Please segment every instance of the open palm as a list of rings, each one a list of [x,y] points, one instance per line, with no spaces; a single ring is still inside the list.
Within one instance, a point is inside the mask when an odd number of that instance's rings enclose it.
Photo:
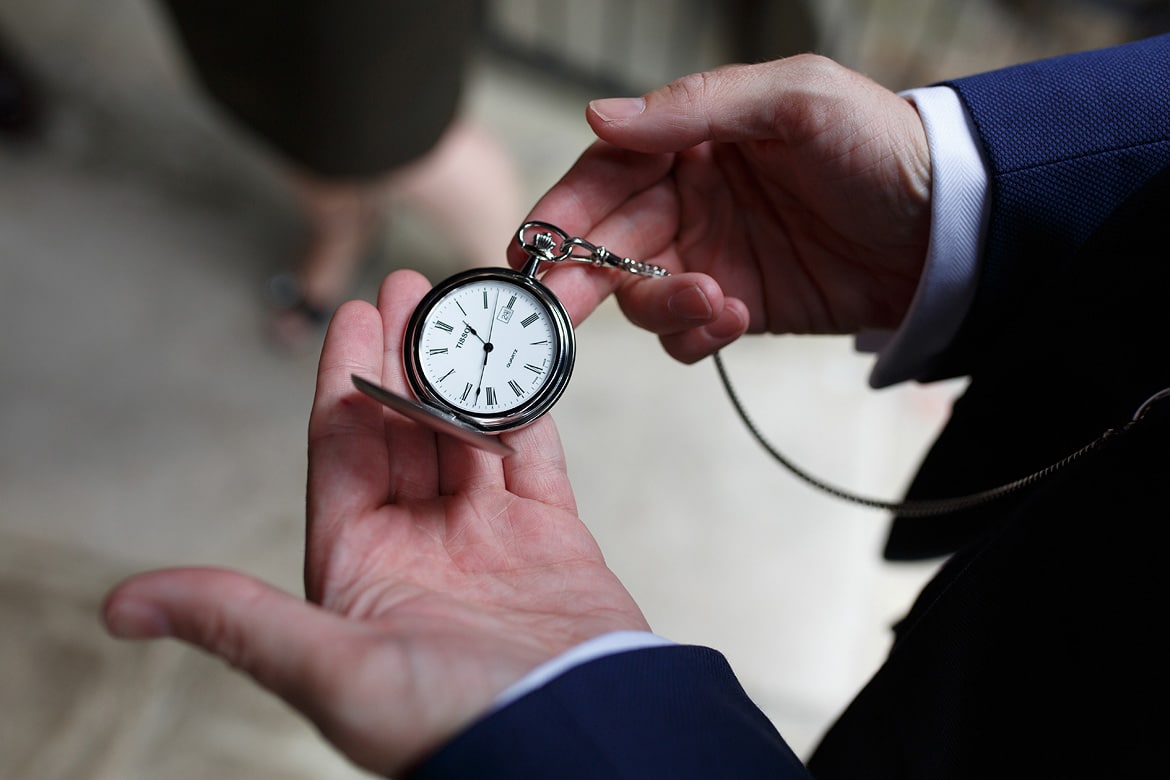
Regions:
[[[339,309],[325,341],[309,432],[310,454],[305,602],[240,573],[208,569],[176,569],[140,575],[117,587],[107,599],[104,615],[113,633],[127,637],[175,636],[225,658],[307,715],[331,742],[358,764],[383,774],[397,771],[420,759],[489,708],[496,696],[534,667],[586,639],[615,630],[647,628],[639,609],[613,574],[577,514],[555,425],[547,418],[508,437],[517,454],[502,459],[433,434],[355,392],[350,373],[379,378],[388,388],[404,391],[400,353],[406,317],[429,286],[421,275],[399,271],[384,282],[377,308],[356,301]]]

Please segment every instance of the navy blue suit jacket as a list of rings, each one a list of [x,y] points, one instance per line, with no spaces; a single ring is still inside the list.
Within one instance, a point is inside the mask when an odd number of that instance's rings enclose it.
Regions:
[[[1145,422],[1021,495],[953,517],[895,521],[886,553],[892,557],[951,556],[898,626],[892,653],[803,766],[746,695],[719,653],[701,647],[670,647],[627,652],[586,664],[478,722],[414,770],[414,778],[767,778],[1166,777],[1170,650],[1164,635],[1170,569],[1164,552],[1170,499],[1170,401],[1155,407]],[[1169,37],[1004,70],[952,82],[969,110],[991,167],[992,215],[976,305],[937,371],[970,374],[972,381],[909,491],[915,497],[958,495],[1006,481],[1055,461],[1131,415],[1144,399],[1170,382],[1170,41]]]

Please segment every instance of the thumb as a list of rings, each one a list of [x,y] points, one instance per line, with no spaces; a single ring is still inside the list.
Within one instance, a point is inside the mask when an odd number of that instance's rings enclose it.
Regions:
[[[828,59],[815,55],[799,55],[786,59],[751,65],[734,65],[686,76],[637,98],[606,98],[592,101],[587,108],[586,119],[599,138],[621,148],[650,153],[675,152],[709,141],[736,143],[758,139],[782,137],[798,128],[799,120],[811,118],[808,111],[814,98],[840,93],[841,87],[860,77]]]
[[[228,570],[204,568],[178,568],[146,573],[130,578],[108,593],[101,614],[111,635],[125,639],[177,638],[208,651],[255,678],[257,682],[296,706],[305,704],[307,688],[312,687],[320,646],[336,633],[335,618],[315,606],[253,578]]]

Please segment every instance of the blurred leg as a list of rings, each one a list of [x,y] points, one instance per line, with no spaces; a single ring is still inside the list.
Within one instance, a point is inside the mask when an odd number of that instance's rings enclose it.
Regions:
[[[512,161],[503,146],[483,129],[457,119],[433,152],[395,176],[391,186],[395,196],[418,208],[434,229],[447,236],[462,259],[469,267],[498,266],[505,264],[504,251],[525,213],[522,187]]]
[[[0,135],[13,140],[27,140],[35,136],[40,130],[43,112],[40,97],[26,69],[0,34]]]

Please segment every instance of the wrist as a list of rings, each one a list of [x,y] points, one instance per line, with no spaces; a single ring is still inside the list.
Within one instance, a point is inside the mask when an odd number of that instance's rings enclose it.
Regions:
[[[624,630],[612,632],[593,638],[571,648],[560,655],[540,665],[498,695],[493,704],[492,711],[502,708],[542,686],[573,668],[596,659],[621,652],[673,644],[671,641],[647,631]]]
[[[969,310],[977,284],[979,258],[988,205],[988,182],[985,164],[968,117],[956,94],[947,87],[933,87],[905,93],[920,114],[929,146],[933,172],[928,249],[916,291],[901,323],[893,331],[864,331],[858,335],[857,346],[863,350],[880,352],[870,378],[871,386],[880,387],[927,375],[933,362],[950,344]]]

